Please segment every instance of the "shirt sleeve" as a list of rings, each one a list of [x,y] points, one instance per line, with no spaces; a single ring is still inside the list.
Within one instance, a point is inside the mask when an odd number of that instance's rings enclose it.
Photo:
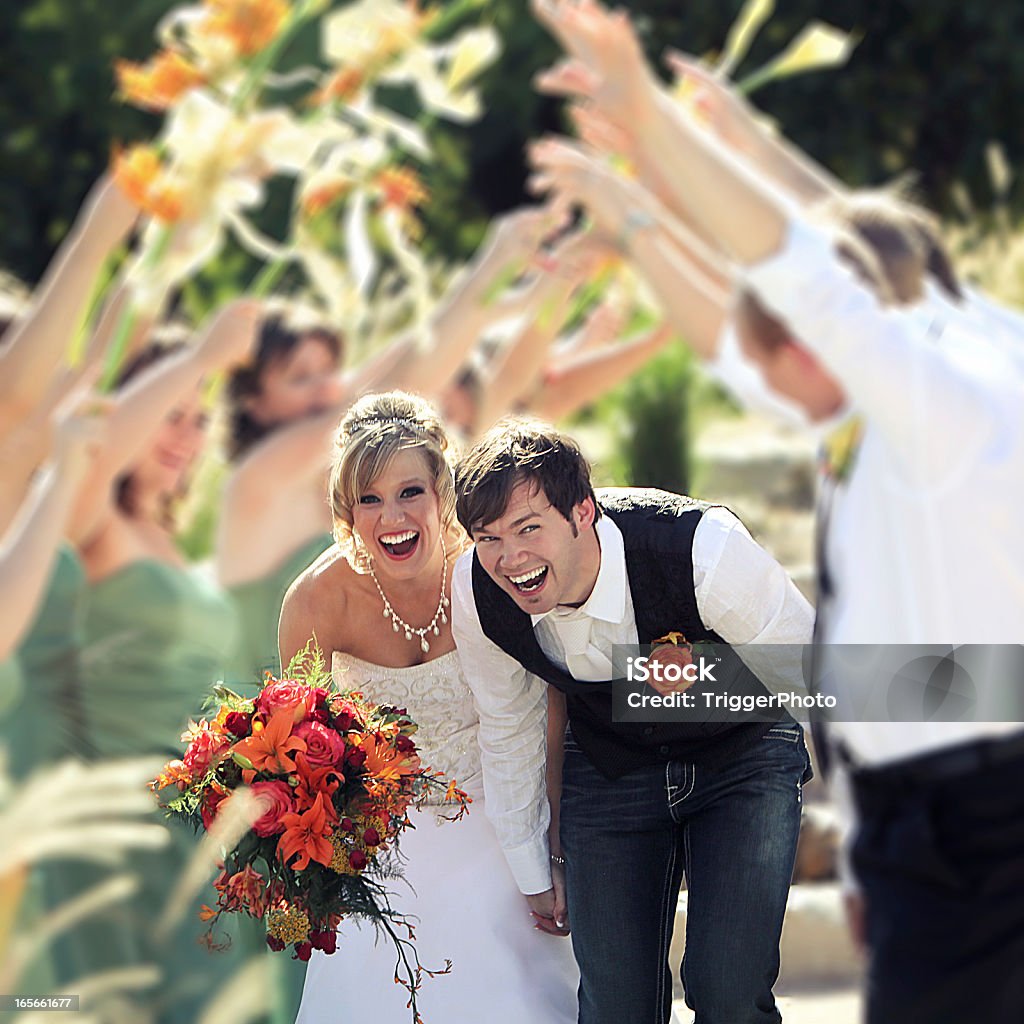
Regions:
[[[746,665],[772,690],[792,690],[803,685],[803,646],[812,643],[814,610],[778,562],[754,540],[738,518],[725,508],[717,507],[705,511],[694,535],[693,546],[694,583],[698,611],[704,624],[733,646]]]
[[[479,740],[483,766],[486,815],[495,827],[496,835],[518,886],[525,896],[546,891],[552,886],[547,830],[551,819],[546,789],[546,744],[547,684],[524,668],[483,634],[472,590],[472,551],[461,557],[453,572],[452,597],[452,627],[463,672],[472,693],[479,718]]]
[[[775,255],[747,269],[744,280],[836,378],[850,399],[898,452],[908,472],[932,483],[959,468],[951,463],[970,464],[988,444],[997,439],[1001,410],[1010,407],[994,397],[1008,385],[983,364],[977,370],[951,357],[941,342],[946,324],[929,303],[895,309],[882,306],[877,297],[835,253],[835,238],[824,228],[792,218],[785,244]]]

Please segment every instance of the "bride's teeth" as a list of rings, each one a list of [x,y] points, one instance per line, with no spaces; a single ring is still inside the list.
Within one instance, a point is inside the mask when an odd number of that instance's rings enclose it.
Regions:
[[[379,537],[382,544],[395,545],[415,539],[419,535],[414,531],[408,531],[404,533],[393,535],[386,535]]]

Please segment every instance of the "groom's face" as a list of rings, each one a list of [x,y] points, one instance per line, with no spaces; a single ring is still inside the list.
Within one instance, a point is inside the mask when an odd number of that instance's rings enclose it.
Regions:
[[[477,553],[483,567],[495,582],[512,597],[520,608],[530,614],[544,614],[560,604],[580,603],[586,600],[593,588],[600,562],[600,551],[593,529],[595,510],[590,498],[573,508],[571,521],[553,507],[542,489],[530,480],[515,486],[503,516],[472,531]]]

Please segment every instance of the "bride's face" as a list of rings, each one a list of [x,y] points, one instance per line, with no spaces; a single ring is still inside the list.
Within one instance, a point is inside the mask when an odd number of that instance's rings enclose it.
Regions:
[[[441,531],[439,503],[426,459],[416,449],[395,453],[383,471],[357,499],[352,510],[353,528],[372,558],[378,576],[401,580],[410,580],[425,572],[433,573],[440,555]]]

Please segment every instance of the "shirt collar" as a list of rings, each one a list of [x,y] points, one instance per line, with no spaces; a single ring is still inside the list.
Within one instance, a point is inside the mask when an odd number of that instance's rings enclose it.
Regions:
[[[625,614],[627,572],[622,534],[616,524],[604,513],[594,526],[600,547],[600,561],[598,574],[592,591],[586,602],[577,610],[559,606],[547,612],[530,616],[534,626],[549,616],[553,616],[553,621],[572,615],[584,615],[614,624],[622,622]]]

